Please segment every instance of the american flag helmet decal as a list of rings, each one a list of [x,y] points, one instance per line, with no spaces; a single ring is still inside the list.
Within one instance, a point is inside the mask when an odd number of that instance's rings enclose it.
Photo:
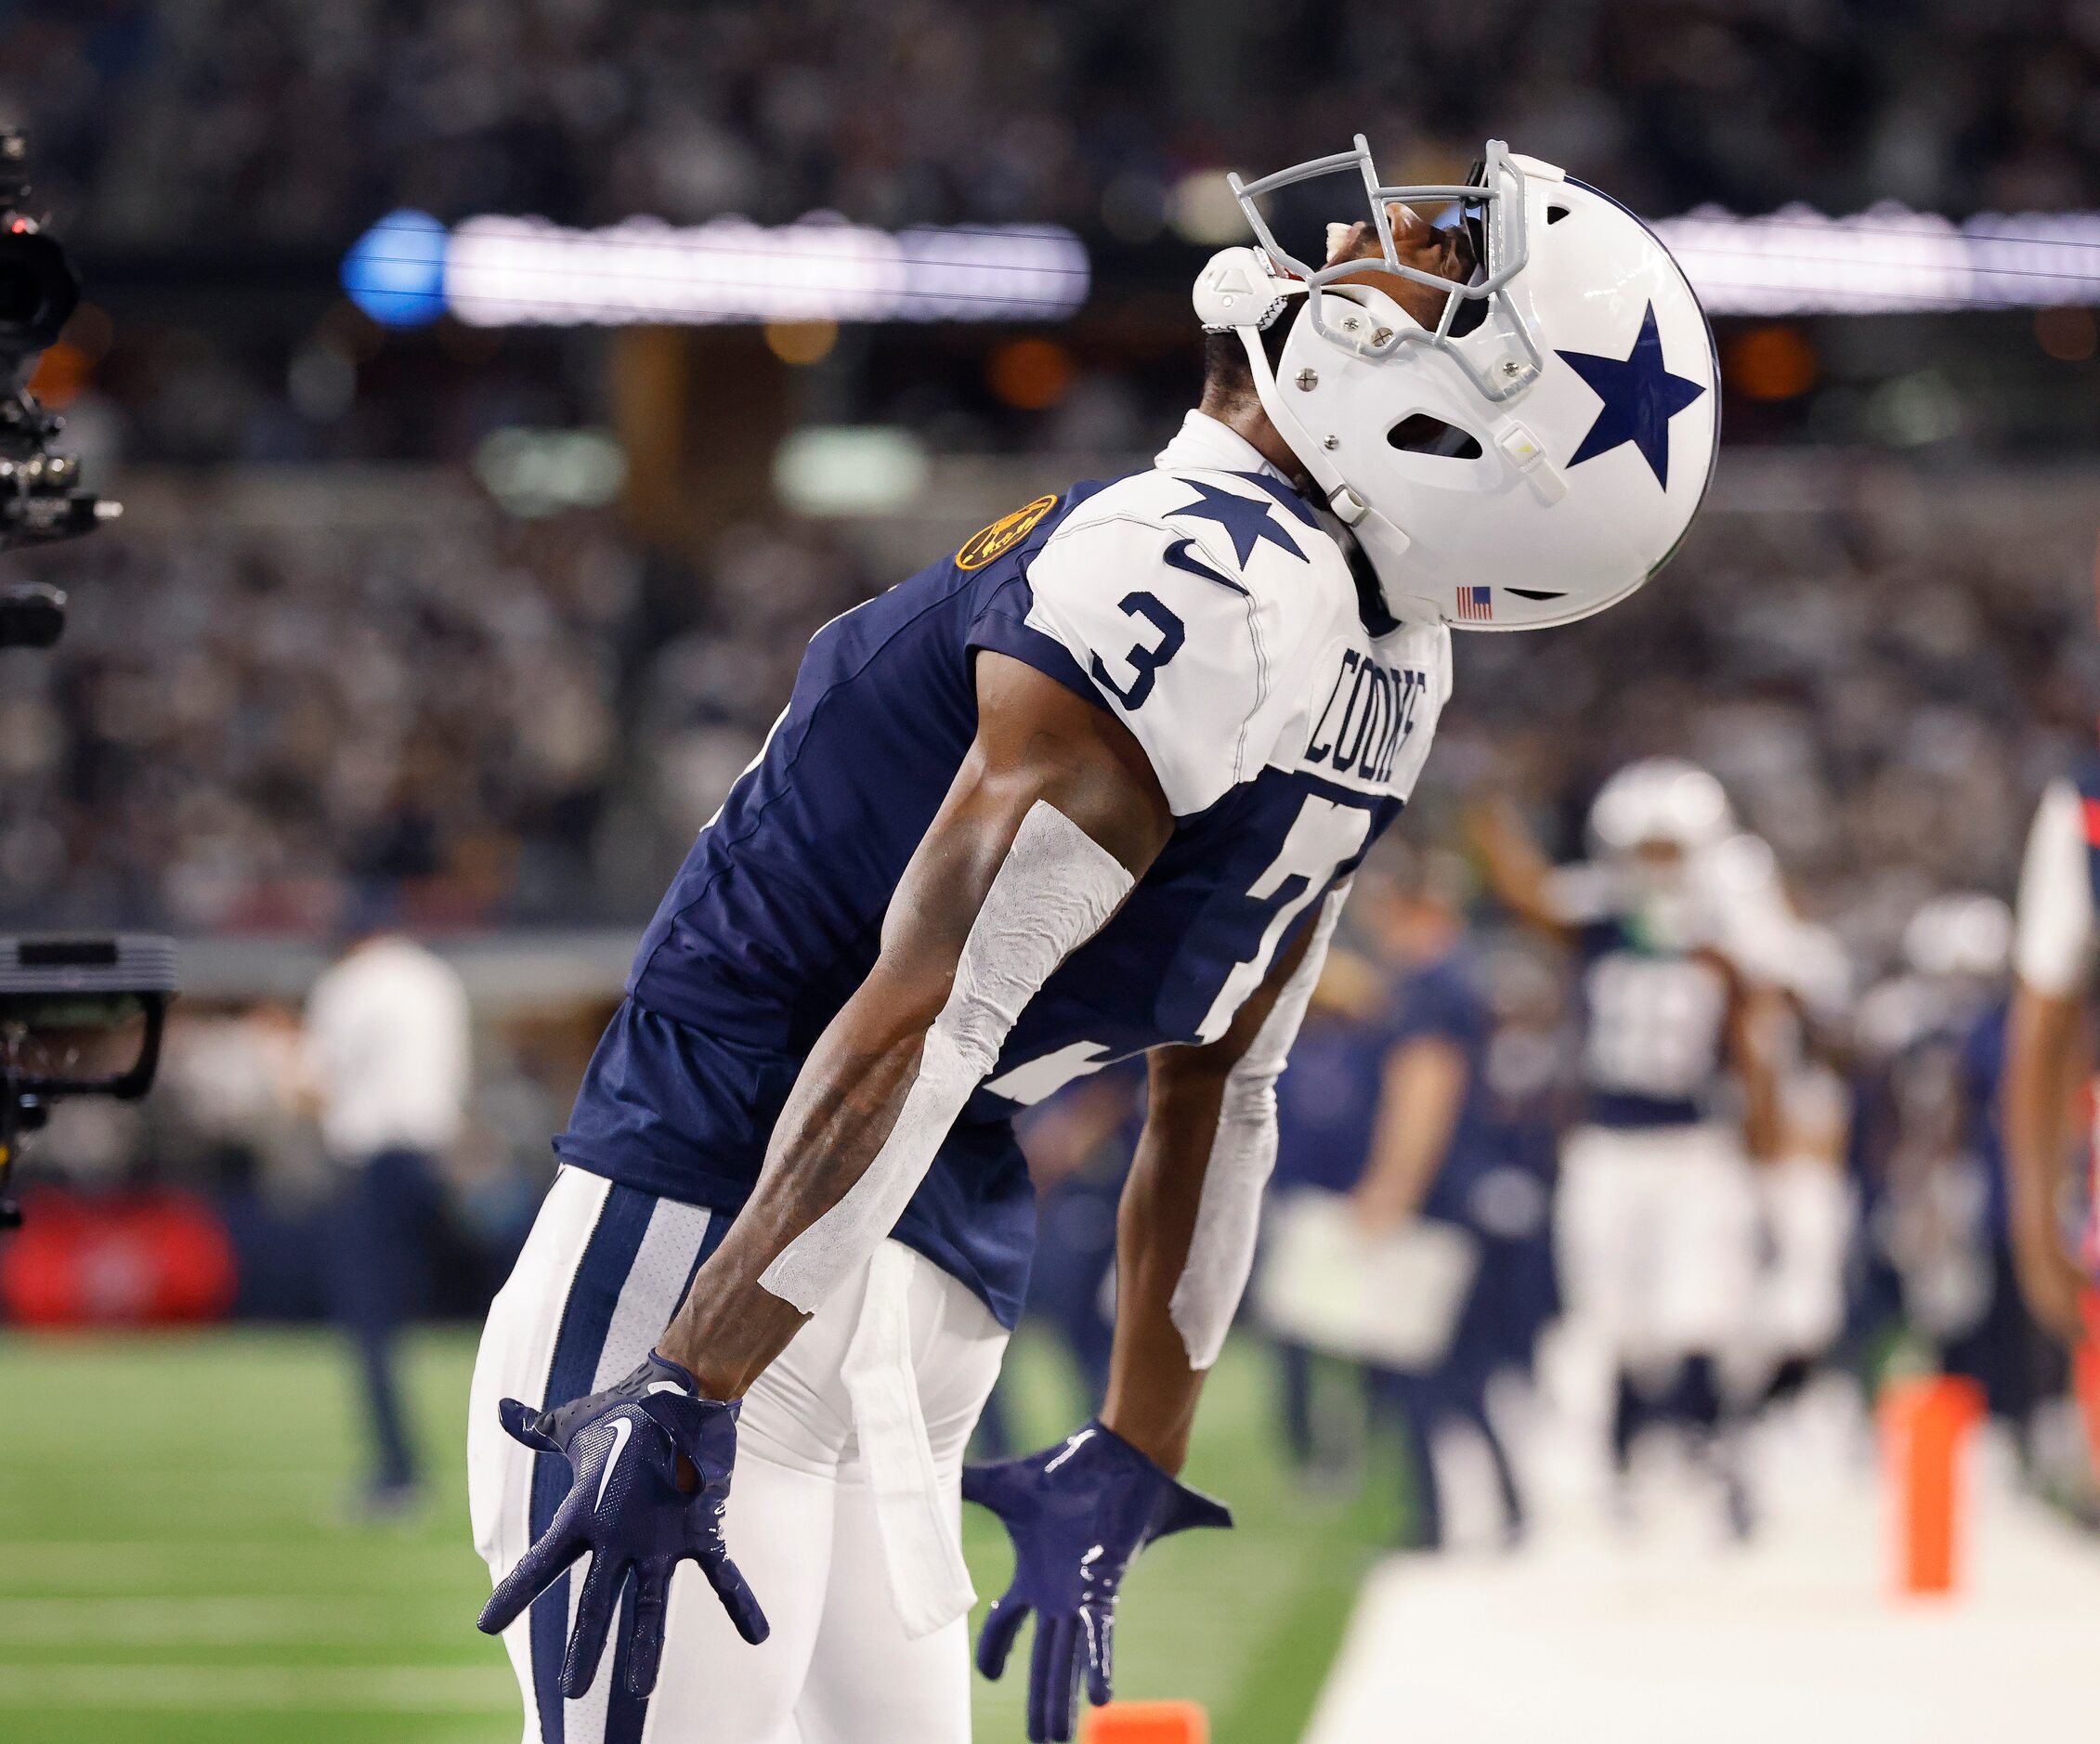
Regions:
[[[1459,586],[1455,591],[1455,611],[1459,620],[1493,621],[1492,587],[1483,585]]]

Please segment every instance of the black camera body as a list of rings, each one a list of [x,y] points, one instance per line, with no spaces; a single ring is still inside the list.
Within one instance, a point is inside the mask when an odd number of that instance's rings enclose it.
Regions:
[[[30,209],[26,143],[19,132],[0,129],[0,551],[84,536],[121,512],[121,505],[81,489],[78,460],[55,449],[64,421],[37,403],[26,386],[37,357],[56,341],[79,302],[79,281],[62,247]],[[30,583],[0,589],[0,646],[50,646],[63,631],[64,594],[46,584]]]
[[[20,1225],[20,1212],[7,1191],[22,1135],[42,1126],[52,1102],[77,1097],[143,1098],[156,1072],[167,1009],[177,989],[174,941],[153,935],[99,936],[37,935],[0,938],[0,1230]]]

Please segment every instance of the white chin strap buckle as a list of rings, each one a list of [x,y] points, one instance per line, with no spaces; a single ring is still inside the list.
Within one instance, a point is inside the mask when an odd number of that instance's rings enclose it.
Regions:
[[[1548,506],[1565,498],[1568,488],[1564,476],[1546,460],[1543,447],[1526,426],[1513,419],[1506,422],[1496,437],[1497,447],[1519,473],[1524,476],[1542,501]]]
[[[1352,527],[1359,524],[1368,512],[1368,505],[1346,484],[1337,487],[1328,499],[1328,507],[1344,525]]]

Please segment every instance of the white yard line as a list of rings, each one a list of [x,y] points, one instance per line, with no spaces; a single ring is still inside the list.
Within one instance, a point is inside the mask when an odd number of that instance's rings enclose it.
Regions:
[[[386,1665],[292,1668],[255,1666],[201,1667],[174,1665],[60,1663],[0,1667],[0,1709],[64,1709],[69,1711],[498,1712],[515,1709],[516,1685],[507,1666],[476,1667]]]
[[[424,1605],[393,1599],[254,1595],[194,1597],[57,1597],[0,1599],[0,1655],[22,1646],[47,1646],[91,1645],[98,1648],[175,1646],[234,1646],[259,1644],[361,1644],[398,1642],[418,1633],[413,1626],[439,1608],[436,1601]]]

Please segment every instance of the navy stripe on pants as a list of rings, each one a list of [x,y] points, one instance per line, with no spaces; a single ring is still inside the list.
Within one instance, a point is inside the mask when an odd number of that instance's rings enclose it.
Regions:
[[[552,1409],[592,1391],[616,1310],[659,1201],[656,1196],[616,1182],[610,1188],[571,1282],[555,1344],[541,1409]],[[559,1681],[569,1625],[569,1577],[566,1572],[532,1605],[529,1625],[534,1691],[543,1744],[566,1744],[565,1713]],[[546,1532],[570,1488],[571,1471],[565,1456],[542,1451],[535,1457],[529,1511],[530,1534],[535,1542]],[[626,1692],[625,1629],[611,1668],[601,1667],[600,1676],[614,1676],[605,1735],[606,1744],[639,1744],[646,1705]],[[693,1270],[714,1250],[729,1225],[727,1217],[710,1217]]]

